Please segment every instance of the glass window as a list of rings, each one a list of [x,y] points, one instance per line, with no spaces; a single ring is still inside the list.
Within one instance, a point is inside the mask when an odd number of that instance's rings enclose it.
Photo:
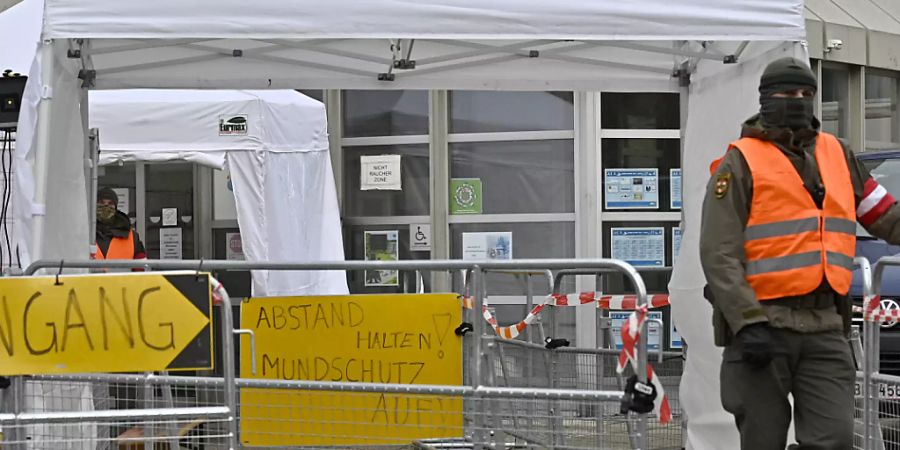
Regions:
[[[428,135],[428,91],[355,90],[350,90],[342,92],[343,137],[387,136],[398,135]]]
[[[476,178],[482,181],[482,206],[484,214],[530,213],[574,213],[574,142],[570,140],[543,140],[535,141],[456,143],[451,145],[451,178]]]
[[[843,138],[847,138],[849,134],[849,73],[845,70],[825,67],[822,71],[821,93],[822,101],[822,130]]]
[[[605,129],[680,129],[680,110],[679,93],[601,93],[601,126]]]
[[[654,208],[655,211],[671,211],[670,202],[670,169],[680,168],[680,139],[647,139],[637,138],[635,139],[602,139],[602,161],[604,170],[609,169],[657,169],[658,208]],[[608,195],[606,187],[603,195]],[[606,181],[604,176],[604,187]]]
[[[449,95],[450,115],[449,129],[451,133],[476,133],[555,130],[574,130],[573,94],[569,92],[451,91]]]
[[[345,215],[352,217],[367,216],[387,216],[426,215],[430,214],[429,152],[427,143],[415,145],[404,145],[360,147],[344,147],[343,155],[344,161],[344,179]],[[390,155],[401,155],[401,191],[378,190],[360,191],[360,156]]]
[[[410,251],[409,225],[403,224],[401,225],[362,226],[349,226],[344,228],[344,243],[347,259],[354,260],[366,260],[365,231],[397,231],[397,251],[399,260],[430,259],[430,252]],[[397,274],[397,286],[367,286],[367,276],[366,271],[347,271],[348,283],[351,293],[390,293],[407,292],[414,293],[416,289],[415,271],[402,271]],[[423,281],[425,286],[425,292],[431,292],[431,278],[429,272],[422,272]]]
[[[575,258],[575,227],[573,222],[507,223],[450,224],[451,258],[462,259],[463,255],[462,241],[464,233],[489,232],[512,232],[511,250],[513,259]],[[488,295],[524,295],[526,291],[523,281],[518,281],[510,275],[488,274],[487,278],[488,288]],[[533,279],[533,292],[535,296],[542,296],[550,293],[549,281],[545,281],[541,276]],[[574,278],[568,277],[563,288],[566,292],[574,292]]]
[[[894,77],[867,73],[866,78],[866,150],[900,149],[900,108],[898,108],[898,79]]]
[[[164,163],[145,165],[146,190],[146,213],[149,219],[146,224],[147,236],[143,236],[147,254],[150,259],[195,259],[193,199],[193,184],[194,165],[187,163]],[[181,252],[177,252],[177,246],[167,247],[169,253],[161,254],[160,235],[167,233],[176,233],[175,229],[180,229]],[[175,208],[174,226],[163,222],[164,213],[163,209]]]

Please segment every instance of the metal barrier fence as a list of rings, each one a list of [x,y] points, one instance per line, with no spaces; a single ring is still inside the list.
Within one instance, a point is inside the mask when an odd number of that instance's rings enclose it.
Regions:
[[[862,268],[864,297],[862,309],[863,321],[862,350],[855,344],[856,354],[862,353],[861,372],[857,372],[857,423],[854,449],[871,450],[900,449],[900,377],[880,373],[880,335],[882,321],[896,321],[900,316],[897,311],[883,311],[880,306],[882,281],[886,268],[892,266],[900,266],[900,257],[884,257],[878,261],[873,273],[869,264],[864,258],[856,258],[857,265]]]
[[[50,383],[99,387],[116,403],[93,413],[55,413],[51,416],[30,416],[18,409],[16,414],[0,417],[0,424],[20,443],[22,425],[61,421],[109,428],[108,438],[98,431],[96,441],[113,442],[121,448],[242,448],[248,437],[239,435],[238,428],[252,433],[253,423],[283,420],[283,431],[267,431],[273,440],[297,433],[294,425],[304,421],[304,438],[315,446],[345,446],[344,437],[335,432],[336,423],[320,419],[340,410],[343,418],[374,446],[388,446],[397,439],[378,440],[383,433],[369,434],[365,424],[381,413],[398,428],[411,427],[433,430],[433,438],[414,442],[422,448],[535,448],[597,448],[682,449],[681,420],[677,389],[683,362],[681,352],[656,352],[666,362],[655,365],[657,376],[667,388],[676,420],[665,426],[649,423],[647,414],[619,413],[623,379],[614,372],[618,353],[615,349],[547,348],[541,344],[496,338],[479,315],[486,299],[485,271],[559,271],[560,275],[593,274],[614,271],[624,274],[634,288],[638,306],[648,304],[643,280],[633,267],[617,260],[516,260],[512,261],[435,261],[267,263],[232,261],[39,261],[27,269],[29,275],[42,269],[81,268],[142,268],[146,270],[391,270],[415,271],[418,280],[422,271],[471,271],[473,307],[466,313],[474,329],[464,341],[465,382],[464,386],[442,386],[245,379],[235,379],[229,351],[223,351],[224,378],[100,374],[17,378],[13,389],[19,402],[28,385]],[[303,415],[287,415],[274,409],[292,407],[283,401],[286,394],[307,396]],[[638,378],[646,382],[647,336],[646,325],[637,347]],[[222,347],[233,345],[231,310],[222,307]],[[369,409],[353,399],[379,394],[388,404]],[[241,389],[254,391],[253,402],[239,403]],[[422,403],[452,406],[422,414]],[[84,395],[73,394],[71,401],[84,401]],[[597,340],[611,346],[606,334]],[[76,443],[63,448],[89,448]],[[282,401],[266,402],[267,395]],[[28,448],[42,448],[30,442]],[[608,326],[597,331],[607,333]]]

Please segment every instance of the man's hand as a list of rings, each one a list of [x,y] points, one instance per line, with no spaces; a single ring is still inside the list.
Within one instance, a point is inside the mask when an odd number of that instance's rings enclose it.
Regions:
[[[737,333],[736,337],[742,347],[742,359],[747,363],[758,368],[762,368],[768,365],[771,361],[773,357],[773,349],[774,345],[771,330],[767,322],[762,322],[745,326]]]

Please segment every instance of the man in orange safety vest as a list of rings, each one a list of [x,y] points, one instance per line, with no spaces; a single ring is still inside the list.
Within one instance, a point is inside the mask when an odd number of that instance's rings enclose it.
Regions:
[[[853,445],[853,424],[855,367],[848,340],[852,307],[848,294],[852,276],[857,222],[875,236],[893,244],[900,244],[900,209],[891,195],[875,181],[847,147],[834,136],[819,130],[820,124],[813,114],[817,80],[804,61],[785,57],[771,63],[760,78],[760,112],[744,123],[741,138],[731,144],[723,157],[713,163],[702,212],[700,256],[707,282],[706,297],[713,303],[716,344],[724,347],[720,376],[722,405],[735,417],[743,450],[785,450],[788,427],[794,418],[798,449],[850,449]],[[787,395],[794,396],[793,412]]]

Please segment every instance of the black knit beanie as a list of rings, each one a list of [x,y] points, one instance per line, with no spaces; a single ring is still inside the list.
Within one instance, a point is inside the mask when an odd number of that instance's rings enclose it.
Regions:
[[[801,61],[797,59],[789,57],[785,57],[772,62],[766,68],[763,73],[760,81],[759,90],[761,97],[768,97],[775,93],[788,91],[798,89],[811,89],[816,92],[818,84],[815,76],[808,66]]]
[[[115,191],[110,188],[106,187],[99,190],[97,196],[97,201],[104,200],[104,199],[111,200],[116,207],[118,207],[118,197]]]

